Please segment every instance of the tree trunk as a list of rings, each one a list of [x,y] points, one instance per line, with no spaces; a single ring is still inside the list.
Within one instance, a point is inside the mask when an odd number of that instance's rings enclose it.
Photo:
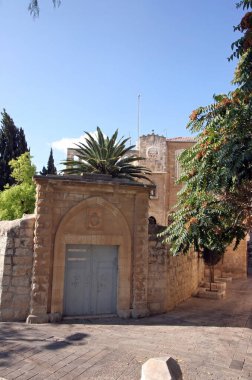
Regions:
[[[210,290],[211,292],[212,288],[211,284],[214,283],[214,265],[212,265],[209,267],[210,271]]]

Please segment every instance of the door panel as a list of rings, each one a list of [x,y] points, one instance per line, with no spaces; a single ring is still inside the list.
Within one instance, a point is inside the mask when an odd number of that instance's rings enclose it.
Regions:
[[[64,298],[64,315],[79,315],[116,313],[117,299],[117,246],[76,245],[68,245],[66,255],[65,285]]]
[[[93,285],[94,297],[92,297],[93,302],[94,300],[93,309],[95,314],[116,313],[117,289],[117,251],[116,247],[104,247],[95,246],[93,253]]]

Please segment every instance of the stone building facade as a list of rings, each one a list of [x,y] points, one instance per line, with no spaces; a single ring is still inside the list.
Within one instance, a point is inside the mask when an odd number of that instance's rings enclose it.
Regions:
[[[149,211],[149,216],[153,216],[158,224],[163,225],[167,225],[168,217],[168,213],[176,203],[178,191],[181,189],[181,185],[177,185],[176,182],[179,178],[181,169],[178,160],[178,158],[182,151],[189,148],[195,143],[195,139],[188,137],[180,137],[168,139],[153,133],[148,135],[140,137],[139,150],[139,154],[146,159],[144,163],[146,166],[152,170],[152,179],[156,185],[156,189],[151,196]]]

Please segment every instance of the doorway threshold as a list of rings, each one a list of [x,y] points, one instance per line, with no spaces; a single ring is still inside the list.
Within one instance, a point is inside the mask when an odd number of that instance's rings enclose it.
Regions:
[[[114,318],[119,316],[116,314],[97,314],[95,315],[87,315],[69,316],[63,316],[62,320],[75,320],[92,319],[109,318]]]

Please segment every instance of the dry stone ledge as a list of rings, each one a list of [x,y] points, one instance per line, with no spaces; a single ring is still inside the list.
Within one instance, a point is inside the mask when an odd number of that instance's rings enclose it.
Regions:
[[[162,357],[158,358],[152,358],[143,364],[142,369],[141,376],[141,380],[183,380],[183,377],[181,369],[179,365],[176,360],[171,357]]]

